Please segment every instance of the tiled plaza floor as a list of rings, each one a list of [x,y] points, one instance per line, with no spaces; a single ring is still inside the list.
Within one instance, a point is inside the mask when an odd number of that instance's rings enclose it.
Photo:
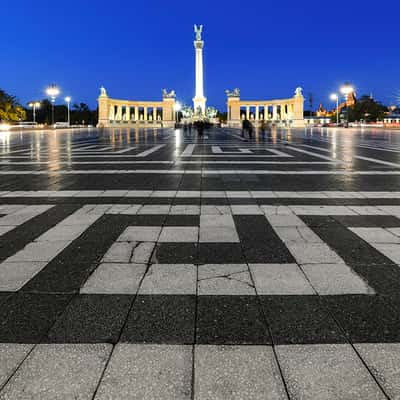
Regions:
[[[182,130],[95,130],[0,133],[0,399],[190,399],[203,400],[270,399],[351,400],[400,399],[400,131],[342,129],[274,130],[246,142],[236,130],[216,129],[207,132],[203,138]]]

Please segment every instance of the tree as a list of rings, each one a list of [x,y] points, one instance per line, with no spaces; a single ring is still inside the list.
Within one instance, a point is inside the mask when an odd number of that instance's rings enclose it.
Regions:
[[[375,100],[370,96],[365,95],[358,99],[357,103],[350,107],[348,107],[348,119],[350,122],[364,120],[368,122],[376,121],[382,119],[388,111],[388,108],[381,103]]]
[[[20,121],[25,119],[26,115],[24,108],[20,105],[16,97],[8,94],[4,90],[0,89],[0,120],[14,122]]]

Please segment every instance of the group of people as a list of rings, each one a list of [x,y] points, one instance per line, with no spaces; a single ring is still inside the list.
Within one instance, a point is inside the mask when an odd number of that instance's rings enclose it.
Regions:
[[[183,128],[185,132],[189,131],[189,135],[192,131],[192,128],[195,128],[197,131],[199,137],[202,137],[204,133],[204,132],[208,126],[209,125],[205,122],[201,120],[198,120],[192,123],[185,123],[183,124]]]
[[[244,119],[242,122],[242,132],[241,136],[244,137],[246,136],[246,132],[247,134],[249,139],[252,139],[253,135],[253,129],[254,129],[252,124],[248,119]],[[265,136],[266,129],[267,127],[265,121],[262,121],[260,127],[260,131],[263,136]]]

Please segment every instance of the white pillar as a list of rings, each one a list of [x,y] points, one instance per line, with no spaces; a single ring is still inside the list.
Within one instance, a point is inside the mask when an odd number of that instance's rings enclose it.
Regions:
[[[273,113],[272,118],[273,120],[277,120],[278,119],[277,114],[277,105],[273,105]]]
[[[126,121],[130,121],[130,106],[127,105],[126,108],[125,117]]]
[[[156,121],[157,119],[157,107],[154,107],[153,105],[153,121]]]
[[[258,122],[259,118],[259,106],[256,106],[255,111],[255,120],[257,120]]]
[[[138,121],[139,119],[139,106],[136,105],[134,109],[135,117],[135,121]]]
[[[195,55],[196,64],[195,65],[195,97],[193,98],[194,108],[195,115],[200,106],[200,108],[203,115],[205,114],[206,106],[206,100],[207,100],[204,96],[204,88],[203,65],[203,51],[204,43],[201,38],[196,36],[196,40],[194,41]]]
[[[246,106],[246,119],[249,120],[250,118],[250,107],[248,106]]]
[[[147,107],[146,105],[144,108],[144,120],[147,121],[148,117],[147,112],[148,114]]]

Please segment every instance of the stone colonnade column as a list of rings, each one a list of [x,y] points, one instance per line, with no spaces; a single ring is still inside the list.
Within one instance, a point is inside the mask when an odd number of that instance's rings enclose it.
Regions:
[[[246,106],[246,119],[249,120],[250,118],[250,107],[248,106]]]
[[[255,120],[258,121],[259,119],[259,108],[258,104],[255,108]]]
[[[273,105],[273,114],[272,118],[273,120],[277,120],[278,119],[277,114],[277,105]]]

